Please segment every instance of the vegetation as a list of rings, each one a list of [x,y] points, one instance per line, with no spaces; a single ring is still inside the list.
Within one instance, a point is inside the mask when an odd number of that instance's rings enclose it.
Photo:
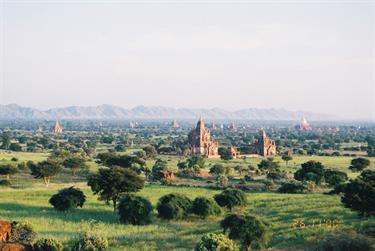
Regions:
[[[68,188],[66,188],[61,190],[56,194],[55,194],[50,198],[49,202],[56,210],[61,211],[65,211],[72,210],[78,207],[82,208],[86,200],[86,196],[84,194],[80,189],[72,187]]]
[[[341,199],[344,205],[349,208],[353,210],[358,211],[360,215],[365,216],[375,216],[375,207],[374,209],[375,201],[375,171],[371,170],[364,170],[358,178],[348,183],[343,189],[343,195]]]
[[[324,166],[319,162],[312,160],[302,164],[300,169],[296,172],[295,171],[294,177],[296,180],[303,181],[311,181],[317,184],[317,185],[321,184],[324,180],[324,172],[325,174]]]
[[[123,194],[129,193],[136,192],[140,190],[144,187],[144,179],[142,178],[136,173],[130,169],[115,166],[110,168],[100,168],[97,174],[92,174],[88,179],[88,186],[90,186],[94,194],[99,194],[99,200],[102,200],[108,203],[112,200],[114,211],[116,211],[118,201]]]
[[[239,206],[243,206],[246,204],[247,200],[244,192],[240,190],[234,189],[229,189],[225,190],[221,193],[214,196],[214,198],[218,205],[222,207],[226,207],[230,209],[230,210],[234,207]]]
[[[158,217],[169,220],[174,219],[182,219],[187,216],[187,215],[190,211],[192,206],[192,201],[186,196],[182,194],[174,193],[170,193],[172,194],[165,195],[160,198],[157,205]]]
[[[8,181],[11,178],[9,177],[15,174],[19,172],[18,171],[17,167],[11,164],[4,164],[6,165],[1,165],[0,168],[0,175],[5,175]]]
[[[356,158],[351,161],[351,165],[348,167],[354,172],[360,172],[362,171],[370,165],[370,161],[369,160],[365,158],[359,157],[360,158]]]
[[[33,227],[29,224],[24,222],[20,222],[14,221],[11,224],[12,229],[11,234],[11,238],[12,242],[20,243],[23,244],[28,245],[33,243],[36,237],[36,232],[35,232]]]
[[[151,222],[153,208],[149,200],[139,196],[131,195],[127,194],[122,197],[119,204],[118,208],[118,212],[119,216],[121,222],[126,224],[141,225],[145,225]]]
[[[218,215],[221,213],[221,210],[217,203],[212,199],[210,198],[202,197],[198,197],[196,198],[195,198],[192,204],[192,208],[191,209],[192,213],[193,213],[203,218],[205,218],[209,216]]]
[[[92,235],[85,233],[83,233],[78,236],[74,242],[73,246],[71,250],[74,251],[88,251],[86,250],[95,251],[102,251],[107,249],[108,247],[108,240],[105,238]]]
[[[58,240],[51,238],[44,238],[37,240],[33,245],[33,251],[61,251],[63,250],[63,246]]]
[[[239,249],[235,242],[231,240],[223,234],[218,234],[210,233],[203,236],[200,241],[195,248],[195,251],[238,251]]]
[[[228,232],[229,238],[240,241],[243,246],[245,250],[249,250],[253,249],[264,248],[270,240],[270,233],[269,224],[263,220],[251,215],[246,215],[230,214],[225,217],[221,222],[221,226],[224,230],[224,232]]]
[[[50,179],[55,176],[61,172],[61,166],[58,162],[50,161],[52,160],[47,160],[36,164],[30,163],[29,167],[32,175],[36,178],[39,179],[43,179],[45,185],[48,186],[50,182]]]

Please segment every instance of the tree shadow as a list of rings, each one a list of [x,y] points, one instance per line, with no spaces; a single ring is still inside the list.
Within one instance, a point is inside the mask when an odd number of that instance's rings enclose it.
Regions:
[[[116,214],[113,211],[100,209],[88,209],[82,208],[75,209],[71,211],[66,212],[62,212],[58,211],[51,207],[26,205],[19,203],[0,203],[0,211],[4,212],[0,215],[3,217],[9,218],[10,220],[18,218],[30,218],[39,219],[40,218],[58,219],[71,222],[76,222],[93,220],[102,222],[107,223],[118,223],[118,219]]]

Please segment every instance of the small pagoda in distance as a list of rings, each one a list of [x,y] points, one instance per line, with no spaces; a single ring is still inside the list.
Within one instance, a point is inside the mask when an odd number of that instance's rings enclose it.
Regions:
[[[59,134],[63,132],[63,129],[61,125],[57,119],[53,128],[52,127],[52,132],[55,134]]]

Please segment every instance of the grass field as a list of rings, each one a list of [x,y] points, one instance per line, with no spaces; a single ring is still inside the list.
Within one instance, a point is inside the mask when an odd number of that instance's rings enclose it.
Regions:
[[[145,226],[134,226],[120,224],[112,206],[97,200],[97,196],[93,195],[83,178],[71,178],[68,171],[51,180],[51,184],[47,189],[40,180],[33,179],[26,171],[11,178],[15,188],[0,188],[0,219],[26,221],[33,225],[39,237],[51,237],[61,240],[64,244],[69,245],[72,238],[82,231],[87,231],[108,237],[110,244],[110,250],[191,250],[199,240],[202,235],[209,232],[221,232],[219,222],[227,212],[223,212],[220,216],[205,220],[192,216],[185,221],[164,221],[157,218],[155,213],[153,224]],[[338,196],[333,196],[318,194],[304,194],[246,193],[249,201],[247,207],[237,210],[262,216],[272,224],[273,235],[269,244],[271,248],[289,250],[293,247],[306,247],[324,238],[326,233],[345,228],[353,228],[358,224],[365,223],[355,213],[343,207]],[[73,185],[82,189],[87,197],[87,201],[84,207],[68,213],[56,212],[48,202],[50,196],[62,188]],[[163,186],[157,185],[148,185],[137,194],[149,198],[154,206],[162,195],[173,192],[183,193],[192,198],[199,196],[211,197],[220,191],[204,188]],[[352,158],[348,157],[315,157],[295,156],[287,168],[292,170],[297,168],[301,163],[311,159],[320,161],[328,167],[346,170]],[[46,158],[47,154],[11,153],[0,153],[0,163],[8,163],[13,156],[22,161],[32,160],[40,161]],[[245,160],[231,160],[230,164],[246,163],[257,164],[261,159],[249,159]],[[333,227],[323,224],[319,226],[319,222],[327,219],[340,221],[337,227]],[[297,220],[303,220],[306,225],[305,229],[292,229],[291,225]],[[178,159],[173,157],[165,157],[170,158],[169,165],[176,165]],[[89,163],[92,169],[98,168],[95,163]],[[374,168],[375,159],[371,158],[372,164],[371,168]],[[285,162],[281,162],[281,166],[285,166]],[[372,217],[370,221],[375,222]]]

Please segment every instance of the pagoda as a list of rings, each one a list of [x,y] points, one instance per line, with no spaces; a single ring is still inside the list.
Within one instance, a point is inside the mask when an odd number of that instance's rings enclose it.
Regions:
[[[213,139],[212,138],[209,129],[205,127],[205,126],[204,122],[202,118],[200,118],[195,129],[190,132],[188,136],[188,141],[190,146],[191,154],[197,154],[202,155],[208,158],[218,158],[220,157],[218,153],[218,142]]]
[[[63,132],[63,129],[61,125],[57,119],[53,128],[52,127],[52,132],[56,134],[59,134]]]

